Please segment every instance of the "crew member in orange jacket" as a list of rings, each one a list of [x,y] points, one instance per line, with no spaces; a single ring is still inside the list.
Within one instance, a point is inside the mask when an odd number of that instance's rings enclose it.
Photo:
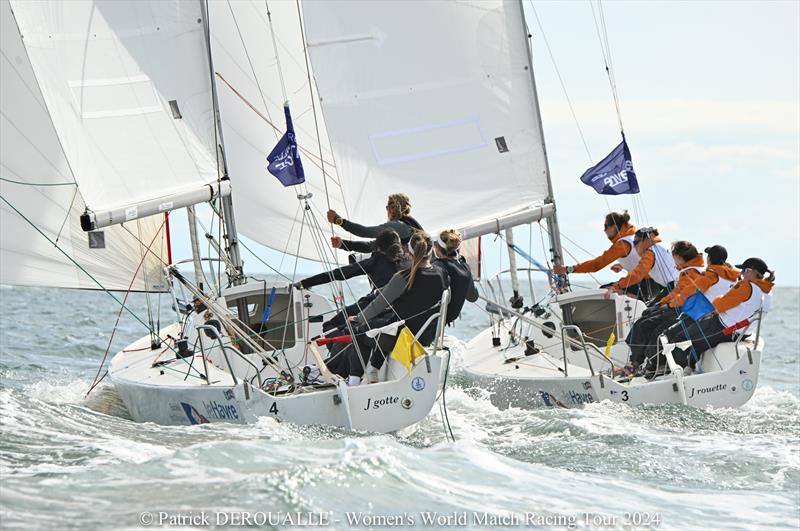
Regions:
[[[677,278],[677,273],[674,260],[669,250],[662,246],[658,230],[652,227],[638,229],[634,236],[634,248],[640,258],[635,268],[625,277],[608,287],[609,293],[614,292],[620,293],[625,292],[631,293],[631,289],[635,286],[639,288],[634,294],[640,299],[655,303],[672,289]]]
[[[705,249],[708,265],[702,282],[708,284],[708,288],[701,290],[710,301],[728,292],[733,285],[739,280],[740,271],[727,262],[727,250],[722,245],[714,245]]]
[[[775,276],[774,271],[770,271],[766,263],[759,258],[749,258],[736,267],[742,269],[742,279],[723,295],[712,300],[715,310],[712,314],[689,325],[684,333],[683,327],[679,324],[674,325],[667,330],[667,338],[672,343],[683,341],[686,336],[693,343],[689,349],[675,349],[672,354],[676,362],[684,367],[690,364],[694,366],[696,360],[692,354],[692,349],[698,357],[703,352],[721,343],[733,340],[732,333],[725,333],[725,329],[746,321],[752,322],[756,313],[769,295],[774,285]]]
[[[579,263],[573,266],[557,265],[553,268],[555,274],[562,275],[576,273],[595,273],[615,261],[619,261],[611,269],[616,272],[633,270],[639,261],[639,257],[634,248],[633,239],[636,229],[630,222],[630,216],[627,211],[620,212],[612,212],[606,215],[604,222],[604,231],[607,238],[612,242],[611,246],[598,257]]]
[[[684,272],[682,270],[684,265],[691,265],[675,255],[675,244],[673,244],[673,253],[679,272],[679,278],[676,287],[669,295],[662,299],[660,308],[668,307],[674,310],[670,312],[663,312],[664,320],[654,327],[647,338],[643,342],[647,344],[644,348],[644,356],[647,360],[648,369],[645,373],[654,373],[659,367],[665,368],[665,361],[662,356],[655,357],[658,351],[658,336],[681,318],[686,326],[692,322],[692,318],[684,314],[679,315],[678,311],[689,297],[700,291],[710,300],[726,293],[739,278],[740,271],[727,263],[727,251],[722,245],[714,245],[705,249],[708,265],[701,275],[696,276],[697,266]],[[635,326],[639,325],[638,321]]]
[[[639,367],[654,348],[659,334],[676,322],[682,306],[686,299],[698,290],[704,291],[712,284],[704,279],[704,264],[703,257],[692,243],[685,241],[675,241],[671,247],[671,251],[675,266],[678,271],[678,279],[673,289],[653,306],[646,309],[641,318],[634,323],[626,339],[627,343],[631,350],[630,362],[634,370]]]

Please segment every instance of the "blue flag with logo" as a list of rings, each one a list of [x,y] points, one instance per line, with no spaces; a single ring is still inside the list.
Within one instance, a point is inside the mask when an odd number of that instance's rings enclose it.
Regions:
[[[588,169],[580,178],[582,182],[594,188],[597,193],[605,195],[635,194],[640,191],[633,167],[631,154],[623,134],[621,143],[598,164]]]
[[[268,171],[276,177],[285,186],[290,186],[300,184],[305,181],[303,167],[298,150],[288,103],[284,107],[286,122],[286,132],[280,139],[276,145],[267,157],[267,161],[269,162]]]
[[[715,308],[709,299],[701,292],[698,289],[695,294],[687,298],[681,309],[683,313],[689,316],[694,320],[697,321],[715,311]]]

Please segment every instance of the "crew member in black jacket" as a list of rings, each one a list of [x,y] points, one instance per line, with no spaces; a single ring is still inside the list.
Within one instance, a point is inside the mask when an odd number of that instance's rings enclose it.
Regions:
[[[471,270],[464,257],[460,256],[458,251],[462,241],[461,235],[457,230],[450,229],[440,232],[438,240],[434,244],[436,258],[432,264],[441,268],[449,275],[450,299],[446,314],[446,323],[450,324],[458,318],[463,307],[465,301],[474,302],[478,300],[478,292],[474,282]]]
[[[355,315],[369,304],[375,297],[376,290],[385,286],[398,271],[408,268],[410,264],[410,260],[401,245],[399,236],[394,230],[385,229],[377,235],[372,254],[367,258],[330,271],[317,274],[297,282],[294,286],[300,289],[308,289],[314,286],[322,285],[335,280],[344,280],[362,275],[367,275],[373,290],[353,304],[346,307],[345,312],[346,316]],[[341,312],[323,324],[323,330],[327,331],[344,325],[344,315]]]
[[[407,245],[413,233],[418,230],[422,230],[422,226],[411,215],[411,207],[410,198],[405,194],[399,193],[388,196],[386,207],[388,222],[375,226],[364,226],[343,218],[331,209],[327,213],[327,218],[329,222],[340,226],[349,233],[362,238],[376,238],[383,230],[390,229],[397,233],[403,245]],[[360,241],[344,240],[337,236],[333,236],[331,240],[333,248],[340,248],[347,251],[363,253],[371,253],[374,249],[374,241]]]

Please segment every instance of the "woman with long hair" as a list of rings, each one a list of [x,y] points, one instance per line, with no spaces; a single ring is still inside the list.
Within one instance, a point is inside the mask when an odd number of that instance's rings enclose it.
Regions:
[[[347,364],[342,360],[334,367],[328,366],[342,376],[348,376],[348,385],[358,385],[364,374],[365,365],[371,365],[371,373],[376,375],[385,358],[391,351],[396,341],[396,336],[379,335],[377,341],[368,339],[363,333],[370,329],[382,327],[401,320],[405,321],[405,326],[415,335],[420,332],[426,321],[439,310],[439,304],[444,290],[448,288],[448,278],[443,270],[432,265],[431,258],[433,243],[429,235],[423,231],[417,231],[410,238],[408,245],[411,256],[411,263],[409,268],[395,274],[389,282],[377,294],[373,301],[356,316],[352,318],[356,331],[354,340],[358,342],[361,358],[352,346],[347,349]],[[419,337],[419,342],[425,347],[434,340],[438,319],[430,323]]]
[[[323,330],[327,331],[344,325],[345,317],[357,314],[359,310],[365,308],[375,297],[378,290],[386,285],[397,272],[409,267],[410,261],[397,233],[391,229],[387,229],[380,232],[377,236],[372,254],[367,258],[330,271],[317,274],[299,281],[294,285],[299,289],[308,289],[312,287],[325,284],[335,280],[344,280],[363,275],[367,275],[373,290],[346,308],[331,319],[323,323]]]

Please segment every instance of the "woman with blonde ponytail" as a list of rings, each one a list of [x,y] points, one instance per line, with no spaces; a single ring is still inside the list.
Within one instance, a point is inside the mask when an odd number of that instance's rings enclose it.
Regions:
[[[412,333],[416,335],[431,316],[439,311],[438,304],[441,299],[443,291],[448,288],[448,278],[443,270],[432,265],[431,258],[433,243],[430,236],[424,231],[417,231],[411,237],[407,245],[411,255],[411,264],[409,268],[395,274],[386,286],[381,289],[375,298],[354,320],[357,332],[356,336],[363,359],[359,359],[356,349],[349,349],[347,367],[339,367],[337,371],[340,375],[345,376],[344,371],[349,376],[348,385],[358,385],[364,373],[364,365],[371,359],[368,370],[372,379],[376,379],[377,371],[382,365],[386,355],[391,352],[396,340],[395,336],[380,335],[377,342],[366,337],[362,332],[368,329],[377,328],[402,320]],[[434,340],[437,323],[433,321],[419,337],[420,343],[426,347]]]
[[[434,244],[436,258],[433,263],[444,270],[448,275],[450,283],[450,301],[447,308],[446,323],[451,324],[459,316],[465,301],[475,302],[478,298],[478,292],[475,286],[471,270],[465,259],[458,253],[462,238],[457,230],[449,229],[441,232],[438,239]]]

